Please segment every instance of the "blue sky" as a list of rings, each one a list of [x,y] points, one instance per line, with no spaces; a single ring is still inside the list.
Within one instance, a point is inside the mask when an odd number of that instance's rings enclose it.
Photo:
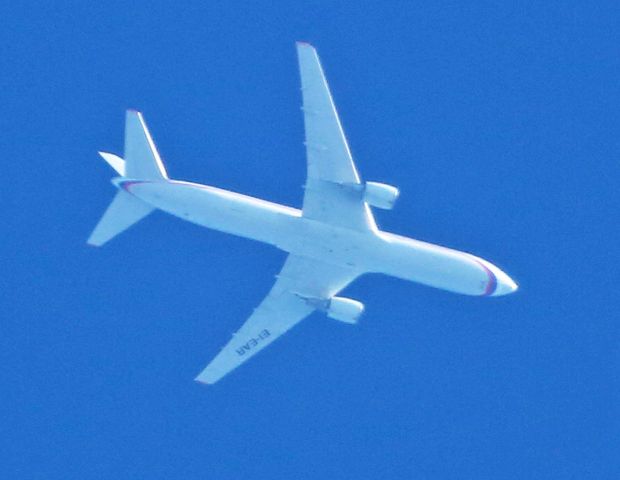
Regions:
[[[619,10],[615,1],[566,6],[565,2],[258,2],[45,2],[3,2],[0,35],[0,149],[3,159],[0,333],[1,382],[0,470],[4,479],[242,478],[618,479],[618,259],[618,228],[620,164]],[[122,153],[124,109],[143,110],[171,177],[214,185],[299,207],[306,166],[294,40],[311,41],[318,49],[357,164],[364,178],[398,185],[402,193],[395,211],[375,213],[383,229],[475,253],[499,265],[520,283],[518,295],[487,299],[463,297],[384,277],[366,276],[348,288],[345,295],[364,301],[368,312],[356,328],[314,316],[213,388],[192,381],[268,291],[285,255],[268,246],[202,229],[158,212],[99,250],[84,243],[112,196],[111,171],[95,153],[99,149]]]

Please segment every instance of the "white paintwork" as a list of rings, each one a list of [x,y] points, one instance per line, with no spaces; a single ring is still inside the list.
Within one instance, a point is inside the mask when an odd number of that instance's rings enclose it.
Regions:
[[[356,324],[363,313],[365,308],[361,302],[343,297],[332,297],[326,309],[326,313],[329,318],[350,324]]]
[[[462,294],[499,296],[516,291],[517,286],[503,271],[488,262],[472,255],[378,230],[366,198],[367,185],[382,197],[376,201],[390,207],[399,192],[395,187],[374,183],[363,184],[355,166],[315,50],[309,44],[297,43],[302,83],[308,169],[303,206],[300,210],[209,186],[169,179],[141,114],[128,111],[124,160],[111,154],[101,154],[117,171],[126,173],[112,181],[120,191],[88,242],[99,246],[156,208],[205,227],[267,243],[290,253],[270,293],[223,349],[196,379],[205,383],[213,383],[250,358],[315,310],[320,310],[341,321],[355,324],[364,307],[357,301],[334,296],[359,276],[368,273],[381,273]]]
[[[126,172],[125,161],[121,158],[116,155],[109,153],[100,151],[99,154],[120,176],[125,176]]]
[[[395,203],[398,198],[400,193],[397,188],[383,183],[375,182],[365,182],[363,189],[364,199],[365,202],[372,206],[383,209],[390,210],[394,207]]]
[[[152,212],[156,208],[121,190],[119,190],[96,227],[87,241],[88,244],[94,246],[100,246],[128,228]]]
[[[376,224],[368,205],[361,199],[360,177],[355,166],[316,51],[313,47],[305,43],[298,43],[297,48],[302,90],[306,153],[307,157],[307,177],[302,210],[304,217],[341,226],[340,227],[365,231],[369,229],[376,230]]]
[[[124,158],[126,171],[124,176],[129,178],[146,179],[167,179],[167,174],[165,168],[153,141],[149,131],[144,121],[141,113],[134,110],[129,110],[126,112],[125,133]]]

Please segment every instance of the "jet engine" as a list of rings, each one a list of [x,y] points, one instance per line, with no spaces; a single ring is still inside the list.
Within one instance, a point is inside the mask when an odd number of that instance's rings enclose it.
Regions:
[[[364,310],[364,305],[360,302],[350,299],[342,297],[332,297],[327,307],[326,312],[328,317],[349,324],[356,324]]]
[[[399,195],[399,189],[393,186],[376,182],[366,182],[364,187],[363,194],[364,201],[375,207],[388,210],[392,209]]]

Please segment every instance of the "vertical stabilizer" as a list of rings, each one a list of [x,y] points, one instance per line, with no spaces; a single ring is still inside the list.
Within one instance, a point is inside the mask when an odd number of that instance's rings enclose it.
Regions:
[[[134,110],[127,110],[126,115],[124,156],[125,168],[124,176],[128,178],[146,180],[167,179],[167,173],[141,113]]]
[[[112,166],[121,177],[137,180],[166,180],[168,177],[164,166],[141,113],[134,110],[128,110],[126,113],[124,159],[110,153],[99,152],[106,162]],[[99,247],[152,212],[154,208],[132,195],[120,189],[89,238],[86,243]]]

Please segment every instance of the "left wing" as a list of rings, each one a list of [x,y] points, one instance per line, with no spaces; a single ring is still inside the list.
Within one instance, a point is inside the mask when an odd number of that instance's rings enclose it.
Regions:
[[[361,273],[358,271],[291,254],[287,259],[273,287],[267,296],[241,328],[215,358],[195,379],[201,383],[213,384],[267,346],[314,311],[316,309],[305,299],[329,299],[343,289]]]
[[[376,230],[375,220],[368,206],[364,201],[361,194],[363,188],[359,174],[356,168],[318,56],[314,47],[304,42],[297,42],[297,50],[302,89],[306,152],[307,158],[307,177],[302,211],[305,218],[359,231]]]

